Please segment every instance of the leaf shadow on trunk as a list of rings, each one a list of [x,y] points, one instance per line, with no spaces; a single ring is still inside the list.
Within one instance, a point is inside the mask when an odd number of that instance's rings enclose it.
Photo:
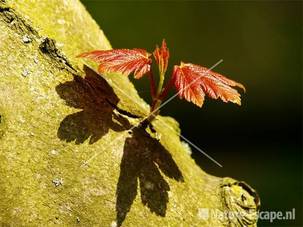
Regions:
[[[60,124],[57,135],[61,140],[68,142],[75,141],[76,144],[80,144],[89,139],[89,143],[92,144],[96,142],[104,136],[111,129],[115,131],[123,131],[127,129],[122,125],[126,122],[121,117],[113,113],[113,106],[117,105],[119,99],[105,79],[86,66],[84,68],[85,74],[85,78],[75,75],[74,80],[57,85],[56,90],[60,97],[65,101],[67,105],[82,110],[80,111],[66,116]]]
[[[96,142],[104,136],[111,129],[115,131],[121,131],[130,130],[130,136],[125,141],[122,160],[120,166],[120,174],[117,185],[116,192],[116,213],[117,225],[121,226],[131,208],[133,202],[137,194],[138,187],[140,187],[141,200],[144,205],[148,207],[151,212],[163,217],[166,215],[167,204],[169,200],[168,195],[170,188],[168,182],[163,178],[162,174],[177,181],[183,181],[183,176],[177,165],[174,161],[171,155],[161,144],[158,140],[151,137],[146,131],[144,126],[133,127],[124,115],[131,117],[137,117],[133,115],[117,108],[118,114],[113,111],[120,100],[106,80],[92,70],[85,66],[84,68],[85,74],[84,78],[75,75],[74,80],[59,84],[56,88],[58,95],[65,101],[68,106],[76,108],[81,110],[65,117],[60,124],[56,135],[63,141],[79,144],[84,143],[87,139],[91,145]]]
[[[132,131],[132,136],[126,139],[122,159],[120,166],[120,174],[117,186],[116,194],[117,198],[116,205],[117,221],[117,225],[121,226],[127,214],[130,210],[132,204],[136,197],[138,185],[140,188],[141,200],[143,204],[149,208],[151,212],[164,217],[166,214],[167,204],[169,200],[168,196],[168,192],[170,189],[168,182],[162,176],[161,172],[165,174],[168,177],[178,181],[183,181],[183,177],[181,172],[168,151],[163,147],[159,141],[153,138],[146,132],[144,128],[134,128]]]

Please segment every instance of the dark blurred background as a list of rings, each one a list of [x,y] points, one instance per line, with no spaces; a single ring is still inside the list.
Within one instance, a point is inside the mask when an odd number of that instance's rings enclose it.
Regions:
[[[180,60],[210,67],[221,59],[225,60],[214,70],[244,84],[248,92],[242,96],[242,107],[208,99],[202,109],[177,98],[162,109],[162,115],[171,115],[180,122],[182,134],[222,164],[222,169],[193,148],[193,158],[206,172],[219,176],[227,176],[246,181],[257,190],[261,198],[261,209],[268,211],[284,211],[296,209],[296,220],[275,220],[272,224],[267,220],[259,220],[259,226],[302,226],[302,140],[302,16],[302,2],[246,1],[215,2],[185,1],[101,1],[81,0],[104,31],[114,48],[144,48],[152,52],[156,44],[165,38],[170,49],[171,55],[170,64],[179,64]],[[149,89],[147,79],[134,82],[141,96],[149,102]]]

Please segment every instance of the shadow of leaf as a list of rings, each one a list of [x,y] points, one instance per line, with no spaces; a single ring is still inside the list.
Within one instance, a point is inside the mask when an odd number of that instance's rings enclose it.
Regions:
[[[137,194],[138,186],[140,187],[141,200],[144,205],[148,207],[151,212],[164,217],[166,214],[167,204],[169,200],[168,195],[170,188],[168,183],[163,177],[161,172],[168,177],[178,181],[183,181],[183,176],[169,152],[161,145],[159,141],[151,137],[145,130],[146,125],[143,124],[139,127],[132,127],[127,118],[123,117],[125,114],[130,117],[136,118],[138,117],[116,107],[119,101],[119,99],[114,92],[106,80],[92,70],[85,66],[85,78],[75,76],[73,81],[66,82],[57,86],[56,90],[60,97],[65,101],[68,106],[80,109],[80,111],[66,116],[60,124],[57,134],[60,139],[69,142],[75,141],[76,144],[80,144],[88,140],[91,145],[101,139],[110,129],[117,131],[131,130],[131,136],[125,140],[125,143],[120,168],[120,175],[118,181],[116,193],[116,202],[117,224],[120,226],[128,213]],[[114,109],[115,109],[121,114],[115,114]]]
[[[132,136],[125,141],[124,151],[120,167],[120,174],[117,186],[116,196],[117,196],[116,208],[117,216],[117,223],[120,227],[130,209],[133,202],[137,194],[138,181],[139,182],[141,198],[142,203],[147,206],[150,210],[160,216],[165,216],[168,202],[168,192],[170,189],[169,185],[161,175],[160,170],[167,176],[178,181],[183,181],[183,176],[169,152],[161,145],[159,141],[153,138],[142,128],[134,128]]]
[[[58,137],[62,140],[69,142],[75,141],[76,144],[80,144],[89,139],[89,143],[92,144],[96,142],[100,139],[107,133],[109,129],[113,129],[115,131],[121,131],[125,130],[122,119],[114,114],[112,105],[115,105],[120,101],[106,80],[92,70],[85,66],[84,69],[86,75],[84,79],[78,76],[75,76],[73,81],[66,82],[57,86],[56,90],[60,97],[65,100],[67,105],[75,108],[82,109],[82,111],[74,113],[65,117],[61,123],[57,133]]]

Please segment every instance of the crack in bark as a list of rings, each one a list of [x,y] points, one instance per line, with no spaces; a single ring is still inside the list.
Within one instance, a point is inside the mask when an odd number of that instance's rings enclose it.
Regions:
[[[39,34],[36,29],[34,29],[30,23],[18,15],[14,10],[9,7],[5,5],[6,3],[2,1],[0,7],[0,18],[11,28],[15,30],[18,34],[22,36],[26,35],[32,40],[36,40],[39,42],[42,38],[42,40],[39,46],[40,51],[56,61],[61,69],[65,69],[74,74],[78,74],[76,69],[71,65],[64,54],[58,49],[56,45],[56,41],[48,37],[43,38]]]
[[[23,35],[27,35],[31,39],[42,40],[39,45],[39,48],[41,52],[57,62],[60,69],[65,69],[74,75],[79,75],[78,71],[74,68],[65,55],[57,48],[55,40],[48,37],[42,38],[34,28],[30,24],[30,23],[19,17],[15,11],[9,7],[5,6],[6,2],[4,0],[0,0],[0,4],[4,4],[4,6],[0,6],[0,16],[6,24],[16,30],[18,34]],[[105,100],[116,110],[121,114],[131,118],[136,118],[134,119],[142,118],[142,116],[138,116],[120,108],[108,99]]]
[[[14,10],[6,6],[4,1],[4,5],[2,5],[3,3],[0,2],[1,3],[0,8],[0,18],[17,32],[17,33],[22,35],[27,34],[31,34],[31,35],[36,37],[39,38],[38,32],[25,20],[19,16],[17,14]]]
[[[61,68],[64,68],[74,74],[77,74],[77,70],[71,65],[65,56],[56,46],[56,41],[47,37],[43,39],[39,46],[39,50],[40,49],[42,53],[46,54],[50,57],[58,62],[64,67]]]

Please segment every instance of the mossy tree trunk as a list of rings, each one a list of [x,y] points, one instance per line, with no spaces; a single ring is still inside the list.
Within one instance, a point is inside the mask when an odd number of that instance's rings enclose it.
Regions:
[[[172,118],[159,116],[153,123],[158,139],[144,130],[132,126],[148,114],[149,107],[138,95],[128,78],[117,75],[105,75],[101,77],[75,57],[79,53],[94,49],[107,49],[112,48],[103,33],[78,0],[54,0],[8,1],[0,0],[0,193],[0,225],[49,226],[55,225],[114,226],[255,226],[259,200],[254,190],[244,183],[228,178],[219,178],[207,174],[198,167],[190,156],[186,145],[180,141],[178,125]],[[241,213],[242,217],[226,218],[212,217],[213,212],[224,214],[231,211]],[[171,127],[163,126],[163,121]],[[129,95],[124,94],[121,89]]]

